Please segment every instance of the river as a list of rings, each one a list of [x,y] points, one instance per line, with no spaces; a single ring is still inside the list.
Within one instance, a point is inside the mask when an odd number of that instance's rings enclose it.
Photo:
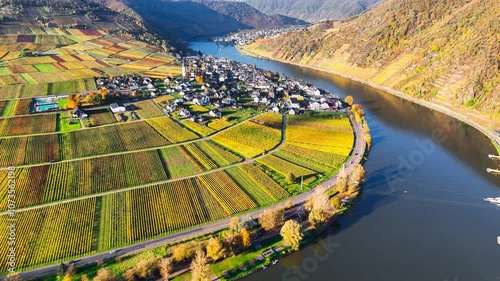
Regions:
[[[497,152],[490,140],[475,129],[464,123],[442,114],[386,93],[340,77],[318,71],[278,62],[244,56],[231,46],[219,46],[206,42],[190,43],[191,48],[205,53],[228,58],[302,79],[341,96],[352,95],[357,103],[363,104],[372,133],[373,144],[366,163],[366,181],[358,203],[339,219],[329,234],[319,241],[281,260],[278,264],[245,277],[243,281],[281,280],[286,281],[317,280],[444,281],[461,281],[500,280],[500,247],[497,243],[497,238],[500,234],[500,208],[483,201],[484,197],[500,197],[500,178],[486,173],[486,168],[498,165],[487,158],[488,154]]]

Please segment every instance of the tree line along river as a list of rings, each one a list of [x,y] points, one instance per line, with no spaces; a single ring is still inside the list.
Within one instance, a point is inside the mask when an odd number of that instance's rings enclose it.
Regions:
[[[245,277],[243,281],[274,280],[292,281],[309,280],[350,280],[417,281],[500,280],[500,247],[497,243],[497,238],[500,234],[500,208],[483,201],[483,197],[500,197],[500,178],[487,174],[486,168],[496,165],[486,155],[497,152],[490,140],[475,129],[464,123],[443,114],[358,83],[323,72],[277,62],[243,56],[234,46],[218,46],[214,43],[196,42],[189,45],[193,50],[246,63],[254,64],[258,67],[295,77],[342,96],[353,95],[355,102],[363,105],[372,135],[372,148],[365,165],[366,179],[359,202],[337,221],[323,239],[283,259],[276,265]]]

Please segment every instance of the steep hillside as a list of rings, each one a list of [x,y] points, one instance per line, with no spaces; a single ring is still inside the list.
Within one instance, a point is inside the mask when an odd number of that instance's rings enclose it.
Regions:
[[[344,19],[351,16],[359,14],[374,6],[376,4],[385,0],[243,0],[260,11],[267,14],[280,14],[304,20],[310,22],[317,22],[324,19]]]
[[[281,15],[271,13],[265,14],[245,3],[241,2],[222,1],[206,0],[194,0],[192,1],[200,3],[221,14],[229,16],[246,25],[255,28],[269,28],[280,27],[288,25],[302,25],[307,23],[304,21]]]
[[[208,1],[204,0],[186,1],[139,0],[137,1],[128,1],[129,6],[135,10],[145,21],[149,28],[169,38],[176,38],[182,40],[190,40],[202,38],[209,38],[215,36],[237,31],[243,29],[257,28],[278,27],[293,24],[303,24],[303,22],[283,16],[268,16],[263,14],[245,3],[224,1]]]
[[[474,108],[497,118],[500,117],[500,26],[497,21],[500,10],[500,2],[493,0],[391,0],[352,20],[338,23],[329,22],[316,25],[307,30],[288,34],[282,37],[257,42],[245,48],[255,53],[295,63],[308,65],[358,78],[397,90],[450,107]]]

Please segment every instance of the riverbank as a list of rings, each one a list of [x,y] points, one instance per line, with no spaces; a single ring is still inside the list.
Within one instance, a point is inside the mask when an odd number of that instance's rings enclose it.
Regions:
[[[338,72],[312,66],[304,65],[261,55],[244,48],[244,46],[236,45],[236,49],[240,51],[244,55],[250,56],[261,59],[265,59],[275,61],[286,64],[288,64],[311,69],[331,74],[357,82],[375,89],[380,90],[401,98],[445,114],[461,121],[473,127],[481,132],[488,137],[496,148],[498,153],[500,154],[500,136],[497,136],[493,130],[489,129],[464,115],[438,104],[431,102],[415,98],[402,92],[364,80],[354,76],[345,74]]]

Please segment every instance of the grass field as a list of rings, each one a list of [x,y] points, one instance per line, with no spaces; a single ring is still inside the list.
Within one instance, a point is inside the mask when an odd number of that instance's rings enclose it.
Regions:
[[[248,158],[252,158],[274,148],[279,144],[281,137],[281,132],[280,130],[250,122],[246,122],[227,130],[211,138],[214,141],[223,146]]]
[[[73,131],[76,130],[81,129],[81,125],[80,121],[67,116],[67,114],[62,113],[58,115],[59,121],[59,126],[58,131],[63,132]]]

